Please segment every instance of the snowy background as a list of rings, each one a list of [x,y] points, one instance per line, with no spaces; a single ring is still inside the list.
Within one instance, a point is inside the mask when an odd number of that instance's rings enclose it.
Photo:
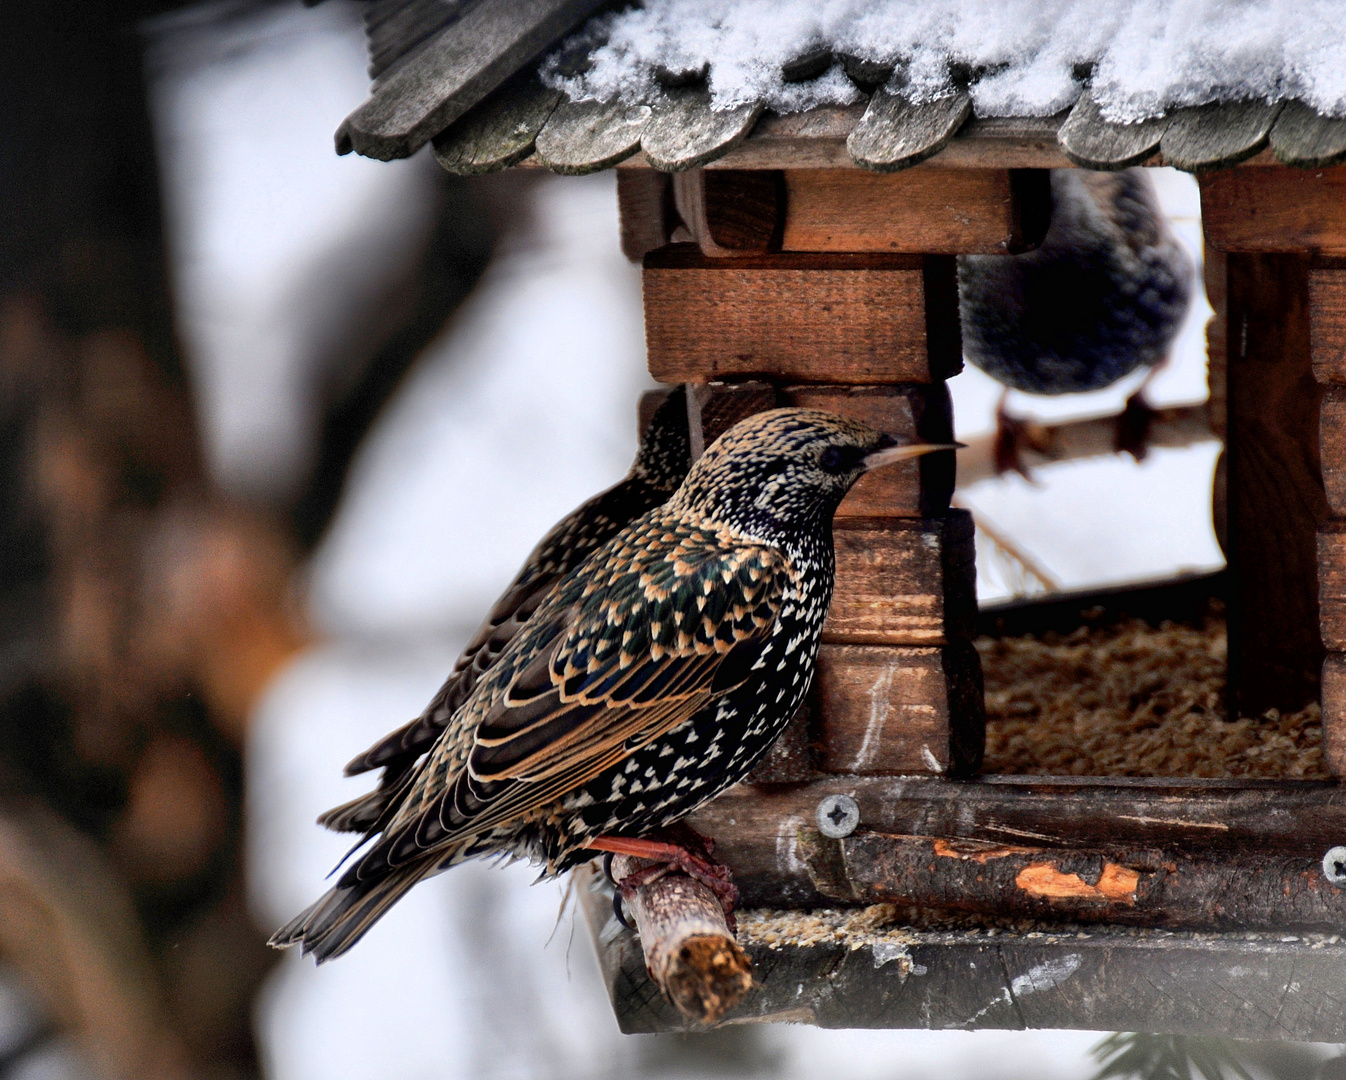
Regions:
[[[306,606],[321,636],[271,686],[252,721],[247,756],[249,861],[253,907],[262,925],[277,925],[314,897],[347,844],[313,825],[317,812],[360,793],[366,781],[341,779],[341,764],[380,735],[420,711],[483,611],[548,524],[625,472],[635,448],[635,400],[650,383],[644,369],[638,270],[619,254],[614,173],[582,178],[541,177],[519,227],[505,236],[480,286],[414,368],[362,449],[336,521],[307,569]],[[302,471],[315,421],[310,393],[328,313],[372,295],[432,216],[434,163],[426,156],[390,165],[332,154],[331,130],[366,93],[362,34],[347,4],[277,11],[231,24],[228,39],[181,52],[156,85],[156,106],[182,325],[216,478],[242,496],[281,491]],[[1077,1078],[1090,1074],[1093,1033],[831,1032],[802,1027],[743,1028],[701,1039],[618,1035],[584,928],[557,918],[560,888],[531,885],[528,869],[469,865],[417,887],[347,958],[319,970],[292,952],[282,959],[256,1008],[263,1058],[272,1080],[678,1076]],[[1208,513],[1215,445],[1156,453],[1141,467],[1124,458],[1042,468],[1034,480],[987,480],[959,496],[1069,587],[1220,565]],[[1156,403],[1200,401],[1205,395],[1202,304],[1195,305],[1172,364],[1152,389]],[[960,436],[989,429],[998,387],[971,369],[952,382]],[[1049,402],[1015,395],[1012,412],[1054,418],[1115,411],[1133,382],[1102,393]],[[1161,197],[1198,261],[1201,247],[1195,184],[1187,176],[1162,174]]]

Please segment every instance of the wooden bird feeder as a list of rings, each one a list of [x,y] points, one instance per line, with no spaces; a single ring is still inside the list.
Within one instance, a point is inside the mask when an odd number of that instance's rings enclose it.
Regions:
[[[954,432],[946,380],[962,368],[954,256],[1030,250],[1048,227],[1050,169],[1172,165],[1198,174],[1207,247],[1210,383],[1206,423],[1228,446],[1217,474],[1215,515],[1230,568],[1220,579],[1229,611],[1229,700],[1246,716],[1321,700],[1326,760],[1335,776],[1346,776],[1346,165],[1346,122],[1326,119],[1300,103],[1206,105],[1126,128],[1105,123],[1087,92],[1068,112],[1049,118],[977,119],[965,93],[917,108],[880,89],[862,104],[777,117],[754,107],[712,113],[706,89],[671,89],[650,106],[570,101],[536,81],[536,60],[597,9],[594,0],[481,1],[427,33],[414,0],[375,0],[369,17],[379,76],[371,98],[341,125],[337,147],[384,159],[409,155],[428,141],[446,169],[473,174],[520,164],[574,174],[617,166],[623,251],[642,262],[649,371],[660,382],[687,384],[694,443],[702,446],[747,414],[787,403],[825,408],[903,435],[946,442]],[[984,733],[971,516],[951,507],[952,455],[934,455],[862,479],[836,515],[837,582],[811,701],[752,779],[701,810],[690,823],[715,839],[743,894],[739,941],[754,965],[755,988],[723,1017],[869,1027],[1071,1027],[1334,1041],[1346,1039],[1340,991],[1346,968],[1346,799],[1335,782],[979,776]],[[604,886],[590,874],[585,899],[622,1029],[655,1032],[689,1025],[650,981],[640,943],[614,920]],[[921,911],[960,911],[959,927],[924,925]]]

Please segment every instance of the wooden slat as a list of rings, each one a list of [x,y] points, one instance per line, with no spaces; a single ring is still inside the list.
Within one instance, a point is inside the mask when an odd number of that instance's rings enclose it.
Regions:
[[[403,57],[462,14],[471,0],[377,0],[368,5],[364,18],[369,58],[368,75],[377,84],[381,77]]]
[[[1270,145],[1277,159],[1286,164],[1306,168],[1321,168],[1346,162],[1346,119],[1324,117],[1311,107],[1299,100],[1287,102],[1270,131]]]
[[[1323,651],[1318,629],[1317,530],[1329,512],[1319,462],[1319,415],[1322,392],[1312,373],[1309,348],[1307,256],[1236,254],[1228,258],[1228,492],[1230,581],[1229,641],[1231,702],[1245,715],[1259,716],[1266,708],[1297,709],[1317,697]]]
[[[481,0],[387,75],[373,95],[344,121],[335,135],[338,154],[353,151],[385,161],[408,156],[482,100],[528,62],[598,9],[601,0],[539,0],[522,6],[510,0]]]
[[[926,646],[944,645],[969,638],[976,622],[975,559],[972,516],[965,510],[952,510],[946,517],[925,519],[887,518],[844,518],[835,520],[833,534],[836,556],[836,587],[822,635],[825,643]]]
[[[1085,168],[1103,170],[1123,169],[1141,163],[1157,153],[1167,122],[1163,117],[1130,124],[1115,123],[1105,120],[1091,92],[1085,89],[1058,132],[1058,139],[1063,150],[1073,163]]]
[[[1335,515],[1346,516],[1346,386],[1337,385],[1326,389],[1321,406],[1319,439],[1323,485],[1329,509]]]
[[[1051,198],[1047,172],[1032,170],[952,170],[916,169],[888,175],[856,170],[815,169],[784,171],[786,211],[781,249],[789,251],[874,251],[959,254],[970,253],[1001,254],[1026,250],[1039,244],[1050,220]]]
[[[534,71],[525,70],[435,137],[433,141],[434,155],[439,164],[449,172],[458,175],[473,175],[494,172],[515,165],[533,152],[536,137],[562,98],[561,92],[544,87]]]
[[[812,744],[812,703],[806,701],[767,753],[744,779],[743,783],[756,785],[806,782],[817,775]]]
[[[724,155],[747,137],[762,111],[761,102],[723,110],[712,110],[710,91],[699,88],[689,88],[669,92],[654,108],[648,124],[641,135],[641,148],[649,164],[664,172],[678,172],[697,167]]]
[[[671,232],[676,223],[676,215],[672,203],[671,181],[667,175],[652,169],[623,169],[616,172],[621,248],[624,255],[633,262],[641,262],[647,253],[668,243]]]
[[[1160,146],[1166,164],[1191,172],[1200,172],[1226,168],[1252,157],[1266,146],[1271,128],[1281,107],[1281,103],[1269,104],[1258,99],[1231,103],[1214,103],[1177,110],[1170,117],[1162,136]]]
[[[783,173],[777,170],[758,170],[750,171],[693,169],[673,176],[674,201],[681,221],[691,233],[704,256],[731,257],[765,253],[780,250],[786,197]]]
[[[1323,747],[1324,759],[1331,773],[1339,779],[1346,779],[1346,655],[1339,652],[1330,652],[1325,656],[1322,672],[1321,704],[1323,727]]]
[[[642,133],[653,111],[647,104],[626,106],[618,102],[605,103],[594,101],[577,102],[566,99],[557,106],[536,138],[536,156],[539,162],[555,172],[568,175],[581,175],[603,170],[629,157],[638,150]]]
[[[1203,226],[1208,243],[1224,251],[1300,252],[1305,251],[1346,251],[1346,166],[1316,170],[1305,170],[1253,165],[1200,176]]]
[[[942,443],[953,440],[952,405],[946,385],[942,383],[863,387],[827,385],[795,385],[782,390],[782,403],[799,407],[823,409],[853,419],[904,440]],[[956,457],[953,451],[925,455],[917,460],[884,467],[861,478],[840,505],[836,517],[937,517],[946,513],[954,488]]]
[[[1318,574],[1320,626],[1323,645],[1328,651],[1339,652],[1346,651],[1346,521],[1334,520],[1325,523],[1318,532]]]
[[[971,97],[963,90],[933,102],[915,105],[903,97],[880,88],[872,96],[863,116],[846,139],[847,149],[854,161],[865,168],[881,172],[891,172],[910,167],[937,153],[946,146],[971,113]]]
[[[1325,386],[1346,386],[1346,262],[1338,260],[1323,260],[1310,268],[1308,278],[1311,354],[1315,378]]]
[[[755,990],[725,1018],[724,1023],[786,1022],[832,1028],[1001,1029],[1031,1028],[1142,1031],[1225,1038],[1325,1041],[1346,1040],[1346,1020],[1338,1004],[1346,946],[1331,935],[1176,932],[1098,927],[1087,932],[1042,930],[922,930],[848,917],[849,912],[789,913],[753,910],[740,911],[738,939],[754,966]],[[613,918],[610,895],[597,870],[578,871],[579,892],[619,1027],[626,1033],[691,1030],[686,1020],[664,999],[647,974],[639,940]]]
[[[689,387],[689,399],[698,413],[703,446],[708,446],[741,420],[760,412],[775,408],[781,404],[777,390],[772,384],[759,381],[749,381],[737,383],[713,383]]]
[[[925,382],[950,377],[962,368],[952,258],[873,255],[775,255],[708,260],[692,245],[674,245],[646,256],[643,287],[649,373],[663,382],[704,381],[728,375],[765,375],[793,381],[864,383]]]
[[[973,775],[981,765],[985,728],[981,669],[978,654],[969,641],[941,648],[824,645],[819,655],[813,694],[818,766],[824,772],[870,775],[948,774],[958,776]]]

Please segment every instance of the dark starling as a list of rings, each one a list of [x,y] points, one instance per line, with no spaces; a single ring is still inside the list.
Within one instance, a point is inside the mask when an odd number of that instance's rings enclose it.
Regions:
[[[669,826],[747,774],[791,719],[808,689],[833,585],[832,515],[847,490],[867,469],[944,447],[900,444],[863,426],[816,410],[777,409],[745,419],[710,446],[670,501],[638,518],[558,583],[478,683],[367,838],[372,842],[322,898],[275,934],[273,946],[301,945],[321,962],[348,950],[397,899],[420,880],[471,857],[523,857],[544,865],[544,876],[556,875],[602,851],[640,852],[669,846],[643,839]]]
[[[347,764],[343,773],[348,777],[381,767],[386,769],[377,790],[323,814],[318,822],[334,831],[366,831],[376,822],[390,794],[406,779],[417,759],[431,747],[453,714],[556,583],[632,520],[668,499],[685,477],[691,462],[685,393],[681,387],[671,392],[652,417],[630,470],[620,482],[583,503],[554,526],[536,546],[459,657],[447,680],[420,716],[389,734]]]
[[[961,256],[958,261],[963,344],[967,360],[1007,387],[1034,394],[1055,395],[1106,388],[1140,367],[1154,368],[1164,359],[1191,302],[1192,262],[1169,230],[1144,168],[1112,173],[1057,169],[1051,174],[1052,222],[1039,248],[1016,256]],[[1141,455],[1144,443],[1128,445],[1119,432],[1120,447]],[[1141,388],[1129,406],[1133,413],[1144,408]],[[1002,429],[1013,423],[1004,414],[1003,397],[999,417]]]

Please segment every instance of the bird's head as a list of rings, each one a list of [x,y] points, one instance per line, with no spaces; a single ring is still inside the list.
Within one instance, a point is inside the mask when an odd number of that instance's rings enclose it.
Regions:
[[[826,524],[851,486],[868,470],[936,451],[954,449],[958,444],[915,443],[875,431],[865,425],[818,409],[782,408],[753,415],[732,427],[706,449],[705,453],[692,467],[669,508],[688,509],[710,519],[727,523],[766,540],[792,534],[818,523]]]
[[[655,488],[672,492],[681,484],[691,466],[691,452],[685,390],[680,386],[671,391],[655,412],[642,436],[639,450],[631,471]]]

